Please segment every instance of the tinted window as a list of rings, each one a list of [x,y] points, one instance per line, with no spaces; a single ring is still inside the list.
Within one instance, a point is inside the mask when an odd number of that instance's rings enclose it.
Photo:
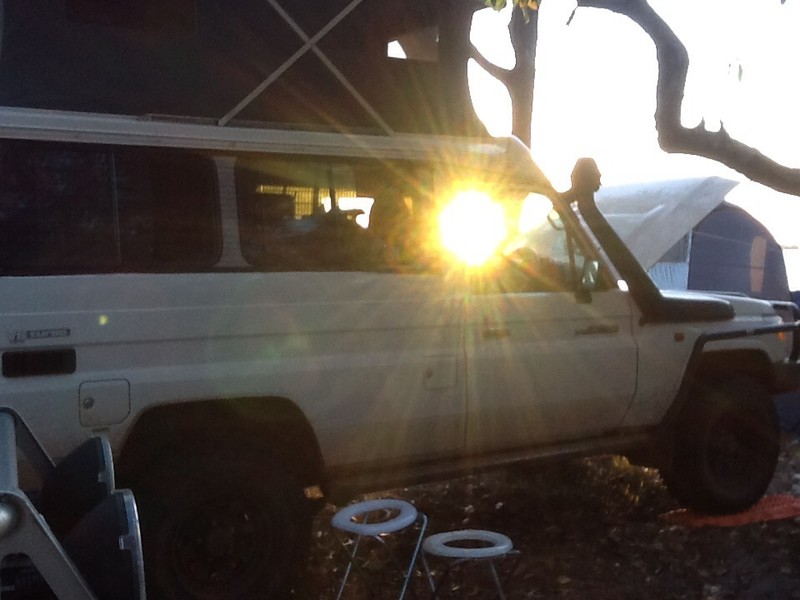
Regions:
[[[418,270],[424,268],[420,251],[423,232],[422,217],[429,202],[430,174],[423,169],[407,164],[388,164],[371,161],[338,162],[329,160],[267,157],[238,161],[236,171],[236,186],[239,209],[241,246],[245,259],[258,268],[266,270]]]
[[[199,269],[213,265],[219,253],[219,247],[214,168],[211,160],[184,152],[130,148],[123,149],[99,146],[3,141],[0,145],[0,271],[7,273],[37,274],[189,269]]]

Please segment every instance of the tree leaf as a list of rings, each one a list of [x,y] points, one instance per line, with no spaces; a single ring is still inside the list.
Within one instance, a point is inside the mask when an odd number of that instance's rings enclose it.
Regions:
[[[514,6],[521,8],[523,11],[532,10],[538,10],[540,5],[540,0],[512,0]],[[497,11],[501,10],[507,6],[507,0],[484,0],[485,6],[490,7]]]

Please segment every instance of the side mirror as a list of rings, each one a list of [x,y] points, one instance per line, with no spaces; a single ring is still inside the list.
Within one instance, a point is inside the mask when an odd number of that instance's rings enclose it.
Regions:
[[[592,259],[586,259],[583,265],[581,279],[581,288],[587,291],[593,291],[597,287],[599,275],[599,261]]]
[[[591,292],[595,290],[597,285],[599,272],[599,261],[591,259],[586,259],[583,264],[581,271],[581,275],[580,284],[577,288],[575,293],[576,301],[582,304],[587,304],[592,302],[592,296]]]

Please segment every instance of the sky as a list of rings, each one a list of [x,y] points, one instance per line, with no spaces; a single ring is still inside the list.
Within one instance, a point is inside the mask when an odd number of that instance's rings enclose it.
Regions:
[[[751,182],[715,161],[684,155],[667,154],[658,148],[654,120],[657,67],[653,42],[635,23],[610,11],[580,8],[567,26],[575,2],[570,0],[545,0],[540,9],[532,152],[536,161],[559,190],[569,188],[569,175],[577,157],[593,156],[602,171],[604,185],[715,175],[742,181],[726,198],[760,219],[784,247],[800,247],[800,198],[784,195]],[[800,78],[791,73],[792,58],[800,56],[800,0],[758,0],[649,0],[685,44],[691,58],[682,116],[684,126],[695,126],[704,118],[708,130],[718,129],[721,120],[731,135],[789,166],[800,167]],[[489,77],[474,62],[470,64],[470,79],[475,108],[492,135],[510,135],[510,101],[503,86]],[[509,9],[498,13],[486,8],[474,16],[472,38],[485,56],[500,66],[513,67],[514,57],[507,31]],[[800,289],[800,251],[785,251],[792,289]]]

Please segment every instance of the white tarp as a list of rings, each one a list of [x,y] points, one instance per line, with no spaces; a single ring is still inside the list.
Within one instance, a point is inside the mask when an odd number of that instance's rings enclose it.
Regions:
[[[699,224],[707,215],[724,201],[726,194],[739,184],[735,181],[714,176],[707,177],[603,187],[597,192],[596,199],[599,209],[644,268],[649,270],[676,243]]]

